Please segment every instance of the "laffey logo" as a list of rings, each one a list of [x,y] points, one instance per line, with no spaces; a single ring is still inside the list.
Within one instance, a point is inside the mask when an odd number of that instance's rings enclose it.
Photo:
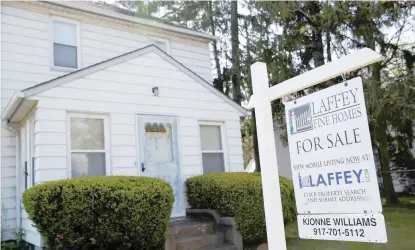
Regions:
[[[311,106],[309,102],[306,104],[289,110],[289,114],[290,134],[292,135],[313,129],[312,120]]]
[[[357,184],[370,181],[368,171],[367,169],[360,169],[356,170],[349,170],[337,172],[332,172],[321,174],[319,174],[316,176],[309,175],[304,177],[301,176],[300,173],[298,174],[299,184],[300,188],[310,187],[327,186],[337,185],[350,184]]]

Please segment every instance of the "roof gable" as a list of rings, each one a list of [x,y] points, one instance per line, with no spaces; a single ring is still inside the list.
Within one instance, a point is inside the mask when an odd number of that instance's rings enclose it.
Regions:
[[[108,4],[102,3],[89,2],[77,1],[30,1],[30,3],[43,6],[55,8],[59,8],[61,10],[73,10],[80,11],[81,13],[98,15],[112,19],[116,21],[120,20],[139,24],[164,30],[171,31],[196,37],[203,39],[216,40],[217,38],[213,35],[201,32],[191,29],[173,24],[165,21],[159,18],[154,17],[137,13],[131,13],[127,14],[127,11],[120,11],[120,8]]]
[[[29,97],[36,94],[61,85],[75,80],[94,73],[103,70],[112,66],[120,64],[150,52],[153,52],[166,61],[178,69],[183,73],[204,87],[227,103],[234,107],[239,112],[243,115],[248,115],[248,111],[218,90],[201,77],[192,71],[172,57],[154,45],[150,45],[145,47],[144,47],[119,56],[110,59],[90,66],[56,78],[39,84],[23,90],[22,89],[23,97]]]

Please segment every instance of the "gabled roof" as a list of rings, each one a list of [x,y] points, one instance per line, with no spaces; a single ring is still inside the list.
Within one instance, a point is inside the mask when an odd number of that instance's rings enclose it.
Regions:
[[[53,79],[33,86],[22,90],[21,92],[18,92],[8,105],[2,117],[3,120],[8,119],[14,113],[16,108],[19,107],[20,103],[23,99],[34,95],[41,92],[61,85],[107,68],[127,61],[150,52],[154,52],[162,58],[170,63],[191,78],[209,90],[227,103],[231,105],[244,116],[249,115],[249,111],[242,107],[227,96],[215,88],[205,80],[172,57],[154,45],[150,45],[124,54],[90,66]]]
[[[156,17],[141,13],[137,13],[130,11],[122,9],[111,4],[106,4],[101,2],[85,1],[34,1],[35,4],[43,4],[43,6],[51,6],[69,9],[83,12],[84,13],[97,15],[119,21],[123,21],[147,26],[188,35],[212,41],[218,39],[212,35],[176,25]]]

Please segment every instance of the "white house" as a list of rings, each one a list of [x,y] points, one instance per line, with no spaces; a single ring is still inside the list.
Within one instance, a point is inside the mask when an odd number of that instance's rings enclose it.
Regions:
[[[27,188],[46,181],[93,175],[118,175],[151,176],[164,179],[172,185],[175,192],[175,201],[172,217],[183,216],[185,212],[184,182],[188,177],[216,171],[243,171],[243,163],[240,124],[240,117],[247,114],[246,110],[215,89],[212,84],[209,44],[215,37],[144,17],[135,17],[106,8],[99,4],[72,2],[31,1],[27,2],[1,2],[1,99],[2,117],[1,142],[1,178],[2,226],[5,234],[3,240],[10,239],[17,228],[25,228],[27,241],[37,247],[42,245],[41,238],[24,211],[21,202],[21,194]]]

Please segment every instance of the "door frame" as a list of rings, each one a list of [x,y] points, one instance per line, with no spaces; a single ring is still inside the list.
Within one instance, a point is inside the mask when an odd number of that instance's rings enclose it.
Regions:
[[[144,113],[135,113],[135,123],[136,145],[136,161],[135,163],[138,174],[138,176],[142,176],[141,166],[140,143],[140,132],[139,123],[140,117],[151,117],[149,116],[164,118],[170,118],[175,120],[176,125],[175,146],[177,150],[177,167],[179,186],[179,191],[181,194],[179,202],[182,204],[179,214],[170,217],[172,218],[185,216],[185,206],[184,179],[182,173],[182,166],[181,164],[182,160],[182,156],[180,146],[180,136],[179,138],[180,130],[179,117],[175,115],[171,114]]]
[[[20,134],[20,157],[19,161],[21,177],[20,188],[20,195],[27,189],[35,185],[35,165],[34,167],[35,159],[35,124],[34,113],[30,113],[24,120],[21,124],[21,128],[19,132]],[[26,169],[27,172],[25,172],[25,167]]]

